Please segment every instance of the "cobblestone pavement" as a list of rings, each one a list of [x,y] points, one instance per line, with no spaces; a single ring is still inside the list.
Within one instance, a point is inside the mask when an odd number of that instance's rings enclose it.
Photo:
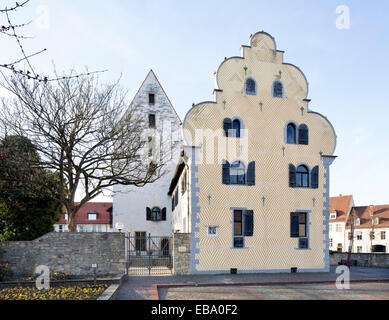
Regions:
[[[389,300],[389,283],[385,282],[379,283],[351,283],[349,290],[338,290],[335,285],[327,284],[274,285],[258,286],[240,286],[206,287],[163,288],[159,290],[159,296],[161,300],[233,300]]]
[[[310,281],[331,281],[335,284],[336,278],[340,275],[336,273],[336,267],[331,267],[331,271],[326,273],[286,273],[272,274],[268,273],[256,274],[242,274],[232,275],[228,274],[212,275],[165,276],[131,276],[121,284],[116,296],[116,300],[147,300],[151,298],[151,289],[154,284],[181,284],[223,283],[228,285],[230,283],[271,282]],[[371,279],[389,279],[389,269],[381,268],[370,268],[352,267],[350,274],[352,280]],[[224,295],[218,293],[224,299],[228,299],[233,293],[225,289]],[[219,287],[217,293],[227,287]],[[193,287],[188,288],[181,289],[191,291]],[[196,289],[211,289],[209,288],[199,287]],[[243,290],[247,296],[249,290]],[[162,294],[162,287],[158,290]],[[357,284],[352,283],[353,286]],[[325,285],[323,288],[327,288]],[[251,286],[249,289],[252,290]]]

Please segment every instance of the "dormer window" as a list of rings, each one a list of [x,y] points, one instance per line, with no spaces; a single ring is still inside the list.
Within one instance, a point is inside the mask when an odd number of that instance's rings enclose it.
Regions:
[[[149,93],[148,97],[149,103],[150,104],[154,104],[155,102],[155,95],[153,93]]]
[[[336,219],[337,217],[337,213],[335,212],[331,212],[330,215],[330,219]]]
[[[357,226],[361,225],[360,224],[360,219],[358,218],[357,217],[354,221],[354,225]]]
[[[64,213],[64,220],[66,220],[67,222],[68,218],[68,214],[66,213]]]
[[[380,218],[376,217],[375,218],[374,217],[372,221],[373,225],[378,225],[379,223],[379,219]]]
[[[95,211],[90,211],[88,214],[88,220],[93,220],[91,221],[96,220],[97,220],[98,213]]]

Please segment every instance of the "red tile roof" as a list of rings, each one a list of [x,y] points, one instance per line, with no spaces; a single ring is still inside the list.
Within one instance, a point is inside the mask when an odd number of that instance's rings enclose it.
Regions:
[[[352,203],[352,199],[353,199],[352,195],[345,195],[347,196],[339,195],[341,196],[334,197],[330,197],[329,206],[330,208],[330,212],[336,212],[337,214],[337,218],[335,219],[330,219],[330,222],[345,222],[347,217],[348,212]]]
[[[76,224],[110,224],[111,222],[110,212],[112,209],[112,202],[86,202],[80,209],[77,214],[76,219]],[[92,211],[98,212],[97,220],[88,220],[88,213]],[[57,224],[65,224],[68,222],[64,218],[64,214],[63,214]],[[66,211],[64,208],[64,213],[66,213]]]
[[[360,225],[358,226],[353,225],[355,229],[364,229],[372,227],[371,220],[374,216],[379,218],[379,224],[374,226],[374,228],[380,228],[389,227],[389,205],[371,205],[369,206],[353,207],[352,212],[351,210],[350,217],[346,225],[346,228],[350,228],[351,224],[355,218],[360,218]]]

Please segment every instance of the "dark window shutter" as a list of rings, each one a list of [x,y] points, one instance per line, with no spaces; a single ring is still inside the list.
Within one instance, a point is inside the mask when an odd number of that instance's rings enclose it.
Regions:
[[[222,173],[222,183],[225,184],[230,184],[230,163],[227,161],[226,160],[224,164],[223,162]]]
[[[179,194],[178,185],[175,193],[175,208],[178,204],[178,200]]]
[[[305,124],[301,124],[299,127],[298,134],[298,142],[299,144],[308,145],[308,128]]]
[[[148,206],[146,209],[146,220],[151,220],[151,210]]]
[[[162,209],[162,215],[161,219],[162,221],[166,221],[166,207]]]
[[[290,164],[289,165],[289,186],[291,187],[295,187],[296,185],[296,169],[294,165]]]
[[[228,118],[225,118],[223,122],[223,128],[225,136],[229,137],[228,136],[228,131],[232,129],[232,120]]]
[[[290,237],[299,237],[299,213],[295,212],[293,212],[291,213],[290,224]]]
[[[319,168],[320,167],[316,166],[312,169],[311,174],[311,187],[314,188],[318,188],[318,180]]]
[[[253,216],[253,210],[247,210],[244,215],[244,236],[253,236],[254,221]]]
[[[255,185],[255,161],[253,161],[248,164],[247,175],[247,185]]]

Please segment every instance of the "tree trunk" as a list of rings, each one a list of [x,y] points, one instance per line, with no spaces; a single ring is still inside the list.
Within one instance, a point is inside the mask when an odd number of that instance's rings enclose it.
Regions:
[[[77,230],[76,216],[77,212],[73,202],[69,203],[71,204],[67,204],[68,222],[68,231],[71,232],[76,232]]]
[[[75,213],[71,213],[73,214],[68,214],[68,231],[71,232],[77,232],[76,215]]]

